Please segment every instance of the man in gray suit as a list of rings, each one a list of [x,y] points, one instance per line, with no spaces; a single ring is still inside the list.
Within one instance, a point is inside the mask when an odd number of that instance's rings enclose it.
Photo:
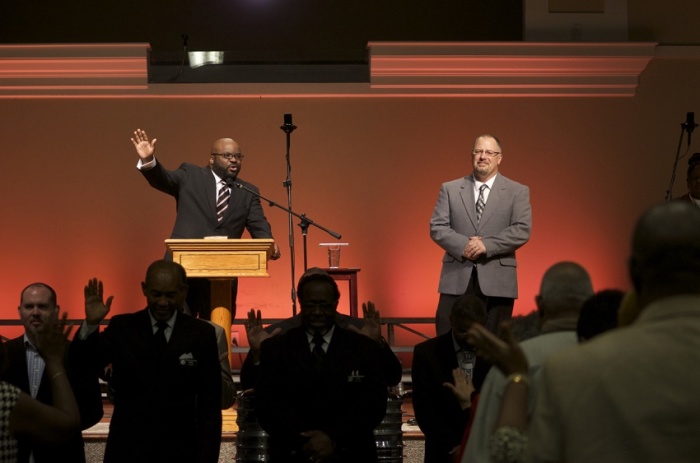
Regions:
[[[430,222],[431,238],[445,251],[438,290],[440,295],[436,316],[436,326],[437,336],[450,331],[449,316],[453,302],[463,294],[473,294],[483,299],[487,307],[486,327],[493,332],[497,331],[498,325],[511,317],[514,301],[518,297],[515,251],[529,240],[531,225],[531,212],[529,188],[498,174],[503,155],[499,139],[490,135],[482,135],[476,138],[471,152],[473,171],[471,175],[443,184]]]

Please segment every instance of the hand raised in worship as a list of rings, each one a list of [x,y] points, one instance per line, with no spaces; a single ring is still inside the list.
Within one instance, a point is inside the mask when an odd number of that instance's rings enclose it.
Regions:
[[[498,367],[502,372],[506,376],[520,373],[525,375],[528,371],[528,362],[526,357],[519,344],[514,337],[507,322],[503,322],[500,327],[500,338],[493,334],[480,324],[474,323],[469,329],[467,335],[468,342],[477,347],[477,354],[486,360]]]
[[[278,334],[283,330],[279,327],[275,328],[272,332],[268,332],[263,329],[262,323],[261,310],[250,309],[248,313],[248,318],[245,324],[246,333],[250,348],[250,354],[255,356],[257,362],[261,345],[263,341]]]
[[[154,154],[155,150],[155,144],[157,140],[155,138],[150,142],[145,131],[140,129],[138,129],[134,132],[134,136],[131,140],[133,144],[140,159],[145,162],[149,162]]]
[[[379,311],[375,307],[374,302],[368,301],[362,304],[363,318],[363,324],[361,329],[354,325],[349,325],[348,329],[364,335],[377,342],[381,343],[382,339],[381,328],[381,320]]]
[[[98,325],[107,315],[109,313],[114,296],[109,296],[105,304],[103,297],[103,282],[93,277],[84,288],[85,308],[86,321],[88,325]]]
[[[63,312],[61,318],[52,323],[45,325],[44,329],[35,333],[34,340],[37,350],[47,363],[54,361],[62,364],[68,339],[73,328],[73,324],[67,323],[67,313]]]
[[[475,390],[475,389],[470,376],[466,375],[464,371],[458,367],[451,371],[452,372],[454,384],[449,382],[442,383],[444,386],[451,390],[459,402],[462,409],[464,410],[471,407],[471,395]]]

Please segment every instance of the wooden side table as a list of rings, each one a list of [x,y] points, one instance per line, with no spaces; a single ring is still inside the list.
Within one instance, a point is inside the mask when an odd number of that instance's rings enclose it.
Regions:
[[[335,281],[348,281],[349,289],[349,305],[350,315],[354,317],[358,317],[358,302],[357,279],[357,273],[362,269],[358,268],[322,268],[322,270],[329,274]]]

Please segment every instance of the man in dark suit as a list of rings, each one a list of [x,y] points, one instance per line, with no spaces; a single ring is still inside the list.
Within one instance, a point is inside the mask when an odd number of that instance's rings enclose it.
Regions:
[[[167,170],[154,156],[156,139],[149,140],[145,131],[137,129],[132,140],[139,158],[137,167],[152,187],[176,198],[177,216],[170,238],[194,239],[212,236],[223,236],[234,239],[240,238],[246,229],[253,238],[272,238],[271,228],[263,212],[259,198],[254,192],[258,192],[257,187],[238,178],[242,165],[243,155],[237,142],[229,138],[223,138],[215,141],[212,147],[208,165],[203,167],[184,162],[176,171]],[[187,312],[199,316],[208,320],[211,309],[211,292],[209,279],[190,278],[188,284]],[[237,280],[233,280],[231,294],[232,305],[231,314],[235,319],[235,302],[237,290]],[[280,255],[279,247],[275,243],[272,259],[278,259]],[[234,183],[239,184],[245,188],[235,188]]]
[[[471,175],[443,184],[430,222],[431,238],[445,251],[438,289],[440,297],[436,314],[436,331],[439,336],[449,331],[449,314],[454,301],[462,294],[473,294],[482,298],[487,305],[487,328],[495,333],[500,323],[511,317],[515,299],[518,295],[515,251],[529,240],[531,225],[531,212],[529,188],[497,173],[503,156],[500,141],[491,135],[481,135],[475,141],[471,152],[473,171]]]
[[[486,375],[491,367],[489,363],[476,356],[475,348],[468,343],[466,339],[468,329],[475,323],[482,324],[486,321],[486,309],[482,300],[473,295],[463,295],[455,302],[450,315],[451,331],[445,334],[420,343],[415,346],[412,365],[413,403],[417,423],[425,436],[425,463],[451,463],[456,456],[465,430],[470,418],[472,393],[480,390]],[[464,384],[466,391],[457,387]]]
[[[269,435],[269,451],[272,462],[294,463],[301,462],[369,463],[377,461],[377,451],[373,431],[383,419],[387,406],[387,387],[381,357],[381,346],[365,335],[339,327],[335,323],[339,292],[335,281],[325,273],[309,273],[300,279],[297,290],[301,308],[301,325],[267,339],[261,344],[260,367],[256,386],[257,412],[260,425]]]
[[[5,343],[7,364],[2,379],[16,386],[42,403],[53,405],[50,380],[44,373],[44,361],[36,350],[35,335],[48,329],[58,322],[58,309],[56,291],[45,283],[32,283],[22,290],[18,310],[20,319],[24,328],[24,334]],[[79,407],[81,418],[81,429],[86,429],[97,423],[103,416],[101,392],[97,374],[82,360],[80,350],[71,345],[67,350],[67,355],[64,361],[71,385]],[[34,463],[62,461],[79,463],[85,461],[84,443],[82,437],[82,433],[78,431],[65,443],[57,445],[39,445],[26,439],[18,438],[18,463],[30,462],[30,454]]]
[[[116,391],[114,407],[105,453],[105,462],[143,462],[170,461],[200,463],[216,463],[218,459],[221,436],[221,370],[214,329],[211,324],[179,312],[187,292],[185,271],[178,263],[161,260],[153,263],[148,270],[142,288],[148,304],[146,309],[134,313],[114,316],[105,330],[99,334],[98,325],[109,313],[112,297],[103,302],[102,282],[92,278],[85,289],[86,319],[78,334],[76,343],[84,342],[94,352],[93,365],[99,370],[109,363],[113,366],[111,384]]]
[[[688,191],[685,195],[674,199],[677,200],[689,202],[699,207],[700,207],[700,167],[700,153],[694,153],[688,160],[687,176],[686,179]]]

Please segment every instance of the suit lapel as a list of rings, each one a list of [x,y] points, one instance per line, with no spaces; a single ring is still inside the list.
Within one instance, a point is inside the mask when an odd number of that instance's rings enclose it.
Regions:
[[[484,209],[479,225],[482,227],[486,224],[497,209],[499,204],[504,196],[503,191],[504,193],[505,186],[501,175],[497,174],[495,178]]]
[[[476,230],[478,223],[476,213],[474,190],[474,179],[473,175],[468,175],[470,176],[465,177],[462,185],[461,186],[460,194],[465,210],[473,225]]]
[[[202,167],[202,171],[204,182],[204,186],[206,193],[207,201],[209,205],[211,216],[214,222],[217,223],[216,205],[218,194],[218,186],[216,183],[216,179],[210,166]]]

